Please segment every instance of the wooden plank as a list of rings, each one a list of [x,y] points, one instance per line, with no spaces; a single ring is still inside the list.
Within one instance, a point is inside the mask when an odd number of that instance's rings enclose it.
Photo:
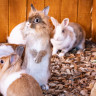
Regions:
[[[93,0],[93,5],[92,18],[92,39],[95,43],[96,41],[96,0]]]
[[[44,0],[27,0],[27,18],[28,18],[30,10],[31,10],[31,2],[37,10],[43,10],[44,6]]]
[[[78,5],[78,23],[82,25],[84,28],[86,32],[86,37],[89,38],[91,37],[91,10],[92,4],[92,0],[79,0]]]
[[[62,0],[61,9],[61,21],[65,18],[69,18],[71,22],[76,22],[77,20],[77,1],[79,0]]]
[[[61,22],[61,0],[45,0],[45,7],[48,6],[50,6],[49,15],[50,16],[51,16],[55,18],[60,22]]]
[[[9,32],[18,24],[26,20],[26,0],[9,0]]]
[[[0,22],[1,26],[0,24],[0,31],[1,29],[0,34],[0,44],[2,42],[6,42],[7,37],[8,33],[8,0],[0,0],[0,14],[1,12],[0,18]]]

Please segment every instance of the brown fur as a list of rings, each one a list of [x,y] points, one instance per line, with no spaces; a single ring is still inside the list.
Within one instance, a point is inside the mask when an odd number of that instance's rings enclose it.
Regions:
[[[81,41],[83,45],[85,48],[85,39],[86,35],[84,30],[79,24],[75,23],[69,23],[70,26],[74,28],[74,31],[76,35],[76,41],[74,45],[74,47],[75,47],[81,43]],[[78,29],[79,29],[79,30],[78,31]]]
[[[37,63],[41,62],[42,58],[48,53],[44,50],[41,50],[37,55],[36,60],[35,58],[36,63]]]
[[[42,50],[39,52],[38,52],[35,50],[31,50],[31,53],[34,58],[35,58],[35,62],[38,63],[40,63],[42,59],[46,54],[47,52],[43,50]]]
[[[2,76],[2,75],[6,75],[5,76],[14,72],[20,71],[21,67],[20,69],[21,63],[21,59],[19,59],[15,62],[17,63],[11,65],[9,59],[10,61],[10,57],[12,56],[6,56],[8,57],[4,57],[0,58],[0,60],[3,60],[4,62],[4,64],[1,64],[0,62],[0,80]],[[16,57],[18,58],[18,56]]]
[[[27,74],[22,74],[22,77],[18,79],[10,85],[10,86],[7,91],[7,96],[43,96],[42,93],[42,91],[38,83],[37,84],[35,79],[32,79],[34,78]]]
[[[32,24],[31,24],[31,28],[35,28],[36,29],[36,32],[40,32],[40,34],[50,34],[50,31],[53,30],[51,29],[51,26],[49,22],[49,17],[44,15],[44,13],[42,11],[37,11],[37,10],[33,12],[32,9],[29,14],[29,20]],[[33,22],[32,22],[34,19],[35,18],[37,17],[40,18],[41,22],[37,24],[33,24]],[[42,29],[44,29],[42,30]],[[43,31],[44,30],[44,31]]]
[[[34,58],[37,56],[37,52],[34,48],[32,51],[31,49],[31,53]]]

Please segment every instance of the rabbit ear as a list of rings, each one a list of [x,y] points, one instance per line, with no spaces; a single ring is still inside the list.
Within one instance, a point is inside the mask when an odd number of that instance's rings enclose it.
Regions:
[[[65,18],[62,22],[61,24],[65,27],[67,27],[69,23],[69,18]]]
[[[51,20],[53,24],[55,27],[59,24],[57,20],[55,18],[51,17]]]
[[[10,64],[13,65],[14,65],[19,58],[20,57],[16,54],[12,54],[10,57]]]
[[[36,11],[35,6],[34,8],[33,4],[31,4],[31,9],[32,11]]]
[[[21,58],[24,51],[24,47],[25,46],[21,45],[17,47],[15,51],[17,55],[19,55]]]
[[[24,50],[24,46],[22,45],[21,45],[17,47],[14,53],[14,54],[11,55],[10,60],[11,65],[14,65],[17,61],[22,55]]]
[[[46,15],[48,15],[49,10],[49,6],[48,6],[43,9],[43,13]]]

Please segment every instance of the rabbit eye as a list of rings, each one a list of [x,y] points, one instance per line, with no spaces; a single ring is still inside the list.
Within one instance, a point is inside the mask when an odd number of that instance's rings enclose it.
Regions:
[[[39,22],[39,18],[36,18],[34,21],[34,23],[38,23]]]
[[[64,30],[62,30],[62,33],[64,33]]]
[[[5,62],[2,60],[0,62],[2,64]]]

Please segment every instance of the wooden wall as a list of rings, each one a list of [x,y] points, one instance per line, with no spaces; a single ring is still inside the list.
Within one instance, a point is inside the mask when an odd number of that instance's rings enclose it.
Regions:
[[[28,17],[29,12],[31,8],[30,6],[31,2],[35,7],[36,9],[41,10],[46,6],[50,6],[49,16],[52,16],[56,18],[60,22],[65,18],[69,18],[71,22],[76,22],[82,25],[86,31],[87,37],[87,38],[91,38],[92,36],[92,40],[96,42],[96,0],[0,0],[0,14],[1,12],[0,17],[0,42],[6,42],[7,38],[7,37],[10,33],[13,28],[18,24],[26,20]],[[93,11],[92,9],[93,7]]]

